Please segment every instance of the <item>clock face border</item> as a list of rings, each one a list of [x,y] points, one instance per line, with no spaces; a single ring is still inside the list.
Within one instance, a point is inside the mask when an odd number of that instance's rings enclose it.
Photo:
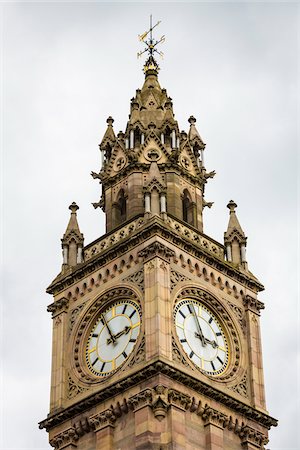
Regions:
[[[86,385],[102,383],[109,379],[117,372],[118,372],[131,361],[133,356],[141,344],[144,332],[142,300],[139,295],[131,287],[123,286],[112,288],[98,295],[90,302],[88,307],[84,308],[79,319],[77,324],[74,328],[69,341],[70,357],[70,373],[79,381]],[[100,314],[114,304],[121,301],[134,303],[138,310],[140,318],[140,329],[136,341],[132,350],[123,362],[106,376],[98,376],[88,369],[86,358],[86,347],[89,336]]]
[[[246,355],[241,352],[241,340],[244,339],[232,315],[226,307],[226,301],[219,300],[217,296],[201,287],[193,285],[188,285],[190,286],[182,287],[179,291],[174,292],[173,303],[173,336],[179,351],[185,358],[189,365],[212,380],[219,382],[228,382],[239,377],[244,373],[243,362]],[[203,304],[216,317],[224,332],[227,342],[229,353],[228,363],[226,369],[217,375],[212,375],[206,372],[193,363],[182,347],[176,331],[175,318],[174,311],[178,304],[185,300],[190,301],[197,301]]]
[[[178,301],[175,306],[173,314],[176,333],[182,348],[189,360],[202,372],[208,375],[215,377],[223,375],[227,370],[230,360],[230,349],[226,332],[214,312],[198,299],[189,298]]]
[[[136,346],[141,330],[142,317],[140,305],[136,302],[129,299],[120,299],[107,304],[106,307],[102,308],[85,337],[85,355],[87,370],[97,377],[106,378],[110,376],[120,369],[130,357]]]

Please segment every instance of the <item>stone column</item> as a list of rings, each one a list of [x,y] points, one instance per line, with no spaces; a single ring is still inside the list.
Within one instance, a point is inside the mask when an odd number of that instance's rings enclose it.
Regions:
[[[131,130],[130,133],[130,149],[133,149],[134,147],[134,130]]]
[[[186,424],[186,411],[190,406],[191,402],[191,398],[184,394],[173,389],[168,389],[168,395],[169,409],[168,413],[169,427],[171,435],[171,441],[174,445],[176,442],[176,449],[180,450],[184,450],[186,448],[186,444],[189,440],[187,435]]]
[[[166,213],[166,196],[163,192],[160,196],[160,212],[162,213]]]
[[[204,167],[204,151],[202,148],[200,151],[201,159],[202,167]]]
[[[251,390],[251,398],[252,406],[256,408],[265,410],[264,378],[263,373],[262,350],[261,346],[260,323],[260,309],[264,309],[264,304],[250,295],[246,295],[244,299],[245,313],[246,314],[247,330],[248,336],[247,336],[249,359],[250,380]]]
[[[152,400],[152,389],[147,389],[142,391],[129,399],[129,403],[134,411],[135,429],[135,449],[151,449],[153,444],[153,436],[155,432],[155,423],[153,419],[153,413],[151,408]]]
[[[77,264],[79,264],[83,262],[82,253],[82,246],[80,245],[78,245],[77,252]]]
[[[146,192],[145,195],[145,213],[151,213],[151,197],[149,192]]]
[[[114,450],[114,432],[116,417],[111,409],[108,409],[100,413],[90,417],[90,422],[94,429],[96,436],[96,445],[95,450]]]
[[[204,421],[204,425],[206,441],[206,450],[224,450],[223,434],[224,426],[228,417],[224,414],[212,408],[208,407],[204,411],[202,418]]]
[[[172,148],[175,149],[176,147],[176,135],[175,130],[173,130],[171,136]]]
[[[162,356],[172,360],[172,348],[171,339],[172,313],[170,299],[170,257],[174,255],[174,251],[168,248],[159,242],[155,241],[147,247],[139,252],[139,256],[144,258],[145,302],[145,328],[146,354],[146,361],[156,356]]]
[[[226,245],[227,261],[230,262],[232,261],[232,258],[231,245],[229,244]]]
[[[68,264],[68,245],[63,245],[63,264]]]
[[[64,358],[65,353],[64,348],[64,343],[66,342],[67,322],[68,299],[63,297],[48,306],[47,310],[52,313],[53,323],[52,365],[51,380],[50,409],[51,412],[55,411],[62,406],[65,396],[65,388],[66,378]]]

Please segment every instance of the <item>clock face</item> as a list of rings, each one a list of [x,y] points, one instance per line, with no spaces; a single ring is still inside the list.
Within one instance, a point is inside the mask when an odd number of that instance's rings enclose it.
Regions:
[[[184,300],[177,304],[174,314],[176,331],[180,342],[185,352],[194,364],[204,372],[210,375],[219,375],[223,373],[227,367],[229,356],[228,345],[225,334],[218,320],[210,310],[200,302],[194,299],[192,300]]]
[[[94,374],[101,377],[108,376],[124,363],[133,350],[140,332],[141,320],[140,308],[138,304],[129,300],[123,300],[114,303],[100,313],[95,322],[89,335],[86,346],[86,359],[89,370]]]

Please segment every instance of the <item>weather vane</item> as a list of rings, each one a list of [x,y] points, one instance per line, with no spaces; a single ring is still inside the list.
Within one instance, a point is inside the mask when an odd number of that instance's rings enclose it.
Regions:
[[[157,45],[165,41],[165,36],[163,35],[158,41],[154,39],[152,33],[153,29],[159,25],[162,21],[158,21],[153,27],[152,24],[152,15],[150,15],[150,29],[138,36],[140,41],[144,42],[146,44],[146,48],[142,51],[138,52],[137,56],[140,57],[146,52],[148,52],[149,56],[144,66],[144,70],[145,74],[148,70],[153,70],[158,71],[159,67],[153,55],[157,52],[163,59],[163,52],[156,50]],[[148,40],[144,40],[148,37],[149,36]]]

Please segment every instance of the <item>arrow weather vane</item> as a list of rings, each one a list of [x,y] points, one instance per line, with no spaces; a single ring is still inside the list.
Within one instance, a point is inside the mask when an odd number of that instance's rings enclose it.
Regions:
[[[152,24],[152,15],[150,15],[150,29],[138,36],[140,41],[146,44],[146,48],[144,50],[137,53],[138,58],[142,56],[146,52],[148,52],[149,56],[144,66],[144,71],[145,73],[150,69],[157,71],[159,70],[159,67],[152,54],[157,53],[163,58],[163,52],[158,51],[156,48],[157,45],[165,41],[165,36],[163,35],[157,42],[153,37],[152,33],[153,29],[159,25],[162,21],[158,21],[153,27]],[[148,36],[149,34],[149,39],[145,40]]]

